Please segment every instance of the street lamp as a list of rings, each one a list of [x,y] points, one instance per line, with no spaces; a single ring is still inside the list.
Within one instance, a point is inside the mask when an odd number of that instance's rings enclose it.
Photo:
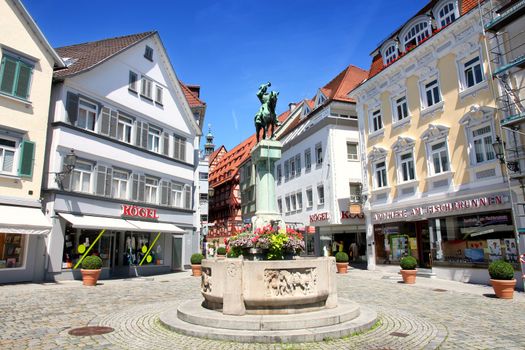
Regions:
[[[213,197],[214,196],[214,192],[215,192],[214,188],[210,187],[209,187],[208,191],[208,195],[209,197]]]
[[[492,144],[496,157],[500,162],[502,164],[506,164],[507,168],[512,172],[516,172],[520,171],[519,163],[516,161],[506,161],[505,156],[505,142],[503,142],[499,136],[496,136],[496,140]]]
[[[63,170],[60,172],[55,173],[55,180],[59,185],[62,190],[63,188],[63,181],[65,177],[73,171],[76,165],[77,158],[78,158],[73,149],[71,149],[69,153],[65,156],[63,164]]]

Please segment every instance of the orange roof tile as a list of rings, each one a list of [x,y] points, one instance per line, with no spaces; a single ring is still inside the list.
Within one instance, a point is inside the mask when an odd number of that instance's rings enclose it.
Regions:
[[[183,92],[190,107],[202,107],[206,105],[206,103],[201,100],[196,94],[195,92],[190,89],[187,85],[180,81],[179,82],[182,88]]]
[[[54,78],[63,78],[81,73],[91,69],[110,58],[119,53],[156,33],[155,31],[141,33],[106,39],[62,47],[55,49],[59,56],[64,59],[68,59],[66,62],[67,68],[54,71]]]

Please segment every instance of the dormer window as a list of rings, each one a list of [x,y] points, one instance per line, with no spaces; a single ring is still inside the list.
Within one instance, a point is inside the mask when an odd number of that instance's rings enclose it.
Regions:
[[[419,45],[423,41],[430,36],[431,33],[428,19],[424,19],[412,25],[405,33],[403,37],[403,46],[405,51],[407,51],[415,46]]]
[[[317,103],[318,107],[320,105],[326,101],[326,97],[325,99],[324,95],[320,94],[319,95]]]
[[[398,56],[398,52],[396,46],[393,44],[388,47],[384,53],[384,56],[383,54],[385,64],[387,65],[391,63],[396,60]]]
[[[144,57],[149,60],[152,61],[153,61],[153,49],[150,47],[146,45],[145,50]]]
[[[455,21],[459,16],[458,10],[456,5],[456,1],[444,1],[436,7],[434,14],[437,19],[440,28],[444,27]]]

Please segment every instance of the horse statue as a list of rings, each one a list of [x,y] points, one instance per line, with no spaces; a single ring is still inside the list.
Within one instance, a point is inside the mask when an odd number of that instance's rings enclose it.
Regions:
[[[274,136],[275,127],[281,125],[277,119],[275,110],[279,93],[280,92],[273,91],[267,92],[268,88],[272,84],[269,82],[261,85],[257,93],[261,106],[254,119],[254,122],[256,130],[256,134],[257,144],[259,141],[259,135],[261,128],[263,131],[262,139],[265,139],[267,136],[268,129],[271,128],[271,134],[270,138],[273,138]]]

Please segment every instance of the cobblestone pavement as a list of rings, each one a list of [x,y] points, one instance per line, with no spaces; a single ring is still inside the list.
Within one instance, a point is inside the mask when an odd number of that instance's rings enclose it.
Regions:
[[[492,298],[492,288],[440,280],[419,278],[415,285],[403,285],[396,273],[351,270],[348,275],[338,275],[339,296],[370,306],[379,312],[380,322],[371,331],[341,339],[326,340],[318,343],[288,344],[243,344],[195,338],[174,333],[162,327],[158,320],[158,314],[168,308],[176,307],[181,301],[199,297],[199,279],[190,276],[187,272],[156,277],[152,280],[121,280],[103,281],[95,288],[82,287],[80,282],[75,281],[52,284],[21,284],[0,286],[0,349],[253,349],[500,349],[525,349],[525,293],[516,293],[514,300],[503,300]],[[116,331],[104,335],[80,337],[67,334],[70,329],[87,325],[100,325],[113,327]],[[407,336],[396,336],[394,332],[401,333]]]

